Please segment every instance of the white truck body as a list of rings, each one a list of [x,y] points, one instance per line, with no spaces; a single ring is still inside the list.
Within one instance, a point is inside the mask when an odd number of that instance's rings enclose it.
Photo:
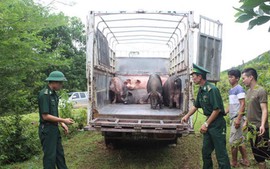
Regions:
[[[198,65],[202,66],[212,72],[207,77],[209,81],[217,82],[219,79],[221,57],[222,37],[222,25],[219,21],[215,21],[205,17],[200,16],[198,21],[194,21],[194,14],[192,11],[184,12],[177,12],[173,11],[165,12],[160,11],[156,12],[147,12],[143,11],[129,12],[124,11],[118,12],[97,12],[91,11],[88,16],[87,31],[86,70],[89,100],[88,105],[88,124],[84,129],[91,130],[101,131],[105,137],[106,144],[118,139],[139,138],[166,140],[177,140],[177,137],[190,132],[190,124],[181,124],[180,120],[182,115],[187,113],[189,109],[193,104],[194,99],[193,94],[193,84],[190,77],[190,73],[192,69],[192,64],[195,60]],[[151,110],[149,104],[110,104],[109,91],[110,80],[116,76],[124,80],[128,78],[145,78],[154,72],[165,78],[174,75],[176,75],[181,78],[182,84],[180,109],[163,107],[161,110]]]

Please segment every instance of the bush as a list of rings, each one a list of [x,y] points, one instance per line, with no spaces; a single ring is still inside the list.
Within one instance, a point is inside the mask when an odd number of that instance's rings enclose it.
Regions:
[[[81,129],[86,125],[87,117],[87,113],[86,109],[81,108],[79,109],[73,109],[73,104],[70,102],[68,102],[68,94],[63,90],[62,89],[60,96],[61,94],[61,104],[59,104],[59,114],[61,118],[71,118],[76,122],[73,124],[68,126],[69,128],[69,133],[68,137],[72,137],[73,134],[80,129]]]
[[[0,118],[0,148],[1,146],[0,153],[0,164],[5,164],[24,161],[30,158],[34,155],[40,153],[40,144],[38,136],[37,127],[23,120],[22,120],[21,116],[17,114],[18,115],[9,116]]]
[[[59,108],[58,106],[59,110],[59,114],[61,118],[71,118],[72,115],[73,103],[68,101],[68,94],[65,90],[61,90],[60,93],[60,97]]]
[[[79,129],[84,129],[82,128],[86,125],[87,121],[87,109],[83,108],[79,108],[81,109],[77,109],[73,111],[72,117],[74,120],[76,124],[77,122],[78,128]]]

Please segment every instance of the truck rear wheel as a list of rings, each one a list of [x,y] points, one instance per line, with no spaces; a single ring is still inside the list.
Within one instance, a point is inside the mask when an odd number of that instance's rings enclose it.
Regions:
[[[104,137],[105,144],[107,148],[112,149],[113,149],[117,148],[118,142],[117,144],[118,140],[110,138]]]
[[[177,146],[178,138],[177,136],[175,139],[171,140],[168,141],[168,144],[176,144]]]

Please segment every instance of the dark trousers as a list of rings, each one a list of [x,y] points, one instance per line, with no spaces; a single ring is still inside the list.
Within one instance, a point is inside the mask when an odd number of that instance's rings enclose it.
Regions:
[[[260,163],[260,162],[264,162],[266,158],[267,160],[269,157],[268,152],[269,154],[268,145],[269,135],[269,131],[268,127],[265,131],[265,133],[261,136],[256,136],[255,143],[254,143],[252,139],[249,140],[251,145],[252,150],[255,160]],[[257,130],[258,132],[260,131],[258,130]]]
[[[60,132],[57,125],[49,124],[43,125],[45,124],[41,124],[39,127],[39,137],[41,142],[44,155],[43,158],[43,165],[44,169],[55,169],[56,165],[58,169],[67,169],[67,168],[64,156],[64,152],[63,147],[61,141],[61,137]]]
[[[218,163],[220,169],[230,169],[230,163],[226,147],[226,123],[223,117],[224,116],[219,116],[209,125],[208,130],[204,135],[203,140],[202,157],[203,155],[203,169],[213,169],[213,164],[211,155],[214,150],[215,150],[216,156]]]

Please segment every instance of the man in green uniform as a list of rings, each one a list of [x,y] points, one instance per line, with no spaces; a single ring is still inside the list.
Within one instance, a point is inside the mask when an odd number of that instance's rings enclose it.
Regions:
[[[197,65],[193,64],[193,70],[191,74],[194,83],[200,86],[196,101],[194,106],[190,110],[182,119],[181,121],[187,123],[190,116],[194,114],[198,108],[202,108],[205,116],[207,117],[206,120],[200,129],[200,132],[203,133],[203,146],[202,150],[203,162],[203,169],[213,169],[213,164],[211,156],[212,152],[215,150],[218,163],[220,169],[231,169],[230,164],[226,148],[226,123],[223,117],[225,114],[223,103],[220,93],[217,87],[210,83],[206,79],[206,75],[209,71]]]
[[[48,81],[48,85],[43,89],[39,93],[38,99],[39,111],[40,120],[39,131],[39,136],[44,154],[43,159],[43,165],[44,169],[54,169],[56,165],[58,169],[67,169],[66,162],[65,163],[64,153],[61,141],[61,137],[60,132],[58,128],[58,124],[61,125],[65,132],[68,133],[68,128],[66,124],[71,124],[75,121],[69,118],[64,119],[59,117],[58,112],[58,104],[59,100],[56,92],[62,88],[63,81],[67,81],[63,73],[59,71],[53,71],[45,81]]]

